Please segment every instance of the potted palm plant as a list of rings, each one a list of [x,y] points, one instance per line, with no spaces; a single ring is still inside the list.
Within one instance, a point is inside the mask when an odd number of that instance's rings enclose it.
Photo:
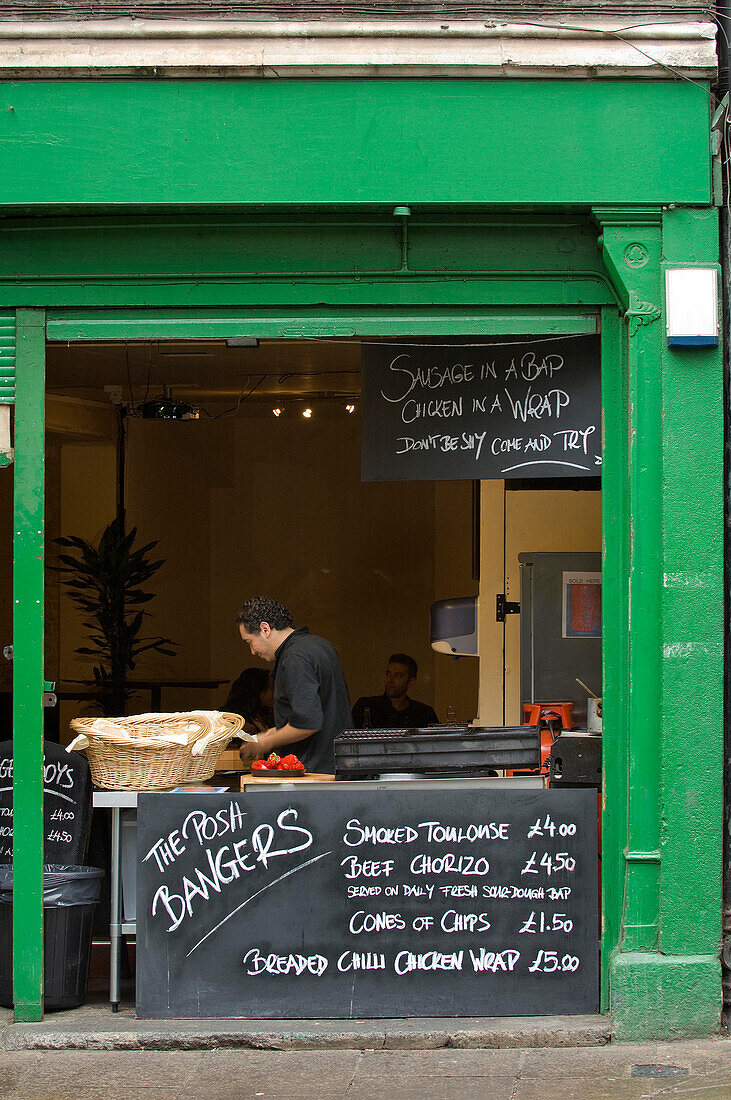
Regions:
[[[130,693],[126,685],[127,675],[134,667],[141,653],[152,651],[169,656],[176,656],[176,644],[166,637],[142,634],[143,622],[149,613],[143,609],[156,595],[143,587],[164,564],[164,559],[154,560],[151,556],[157,540],[136,548],[137,527],[126,533],[122,518],[118,517],[108,525],[96,546],[77,536],[57,538],[58,545],[70,552],[59,554],[59,572],[64,575],[62,581],[70,598],[85,615],[84,625],[89,632],[87,645],[77,648],[76,652],[95,659],[93,674],[101,689],[101,708],[104,716],[121,716]]]

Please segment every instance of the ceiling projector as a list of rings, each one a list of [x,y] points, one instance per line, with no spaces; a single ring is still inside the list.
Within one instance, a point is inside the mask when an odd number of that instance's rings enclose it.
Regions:
[[[145,402],[140,407],[141,416],[145,419],[166,420],[184,420],[199,419],[200,413],[199,409],[187,403],[174,400],[172,396],[172,388],[164,385],[162,396]]]

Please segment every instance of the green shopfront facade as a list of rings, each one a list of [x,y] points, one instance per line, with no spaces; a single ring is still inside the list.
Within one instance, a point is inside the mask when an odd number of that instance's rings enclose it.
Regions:
[[[15,1018],[34,1021],[42,1015],[42,800],[44,364],[46,342],[223,337],[564,333],[601,331],[603,412],[604,646],[604,775],[602,1004],[619,1038],[709,1034],[719,1027],[723,730],[723,414],[721,349],[668,349],[664,313],[665,266],[718,266],[718,213],[712,198],[711,99],[703,81],[276,81],[29,81],[3,85],[0,95],[0,139],[7,167],[0,180],[0,306],[8,334],[4,358],[11,365],[15,333],[14,712],[15,736]]]

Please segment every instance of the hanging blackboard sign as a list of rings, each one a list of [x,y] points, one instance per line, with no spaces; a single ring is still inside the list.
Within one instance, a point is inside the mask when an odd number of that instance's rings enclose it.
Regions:
[[[363,392],[362,475],[364,481],[597,477],[601,472],[600,340],[598,336],[505,338],[478,344],[473,340],[446,345],[402,342],[362,345]]]
[[[266,792],[243,795],[140,794],[138,812],[137,1007],[141,1017],[343,1018],[584,1013],[598,1011],[598,953],[596,795],[594,790],[470,790],[468,798],[443,790],[337,792],[329,791]]]
[[[79,865],[84,863],[88,838],[91,801],[91,783],[89,767],[84,756],[75,751],[70,753],[56,743],[44,742],[43,752],[44,770],[43,786],[44,798],[44,863]],[[13,829],[13,741],[0,742],[0,864],[12,861]]]

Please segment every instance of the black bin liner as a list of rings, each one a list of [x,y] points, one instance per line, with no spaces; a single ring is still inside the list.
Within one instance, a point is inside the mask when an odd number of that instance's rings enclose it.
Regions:
[[[91,946],[93,913],[100,895],[103,870],[91,867],[48,864],[43,866],[44,968],[44,1009],[57,1009],[77,1007],[85,1002]],[[9,864],[0,866],[0,1006],[13,1007],[12,978],[12,929],[13,867]]]

